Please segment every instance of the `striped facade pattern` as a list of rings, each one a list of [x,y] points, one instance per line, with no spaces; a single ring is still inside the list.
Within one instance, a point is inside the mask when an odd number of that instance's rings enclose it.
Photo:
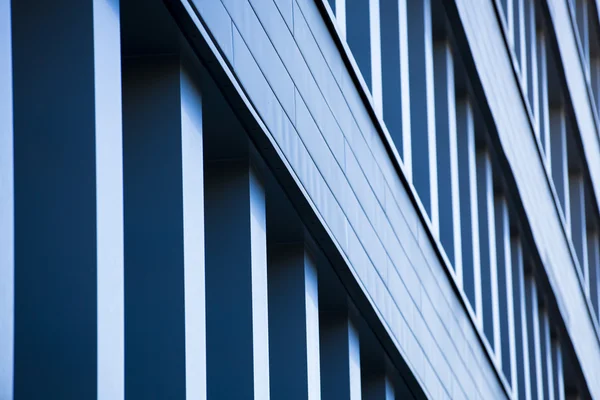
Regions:
[[[0,3],[0,399],[247,399],[600,399],[600,82],[600,5],[594,0],[146,0],[5,0]]]

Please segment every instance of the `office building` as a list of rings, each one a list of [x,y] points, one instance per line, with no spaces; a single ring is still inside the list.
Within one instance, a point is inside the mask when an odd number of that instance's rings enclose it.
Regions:
[[[600,399],[600,3],[593,0],[5,0],[0,2],[0,399],[379,399]]]

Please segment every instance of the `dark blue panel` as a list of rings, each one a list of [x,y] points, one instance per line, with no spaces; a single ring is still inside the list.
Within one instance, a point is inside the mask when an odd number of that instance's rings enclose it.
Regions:
[[[180,68],[179,58],[145,57],[138,61],[128,60],[123,65],[124,186],[125,260],[125,392],[128,399],[181,399],[185,397],[185,341],[182,182]]]
[[[350,364],[350,346],[349,337],[350,323],[347,314],[340,312],[320,312],[320,345],[321,367],[322,374],[321,379],[321,395],[323,400],[346,399],[351,399]]]
[[[404,154],[402,136],[402,108],[401,89],[400,58],[399,15],[398,0],[380,0],[381,51],[382,74],[383,90],[383,115],[386,126],[398,150],[398,154]]]
[[[94,73],[92,1],[59,0],[52,2],[25,0],[12,3],[14,96],[15,226],[15,398],[23,398],[92,399],[96,397],[97,358],[96,353],[97,317],[96,306],[96,221]]]
[[[250,202],[249,168],[247,161],[241,165],[215,162],[207,165],[205,171],[205,218],[206,268],[207,384],[208,399],[250,399],[254,391],[253,366],[252,301]]]
[[[432,175],[430,160],[432,150],[436,148],[430,145],[431,137],[435,132],[435,127],[433,122],[434,114],[433,101],[429,97],[433,95],[432,84],[433,73],[432,54],[431,0],[409,0],[407,4],[407,19],[409,60],[411,126],[412,166],[413,182],[422,203],[430,218],[434,213],[431,181]]]
[[[477,199],[479,230],[479,239],[481,280],[482,302],[483,329],[489,343],[494,350],[495,343],[494,340],[495,323],[494,318],[494,297],[493,299],[494,288],[493,269],[495,269],[495,250],[491,247],[496,245],[490,238],[493,228],[493,220],[490,215],[490,199],[493,195],[491,162],[487,150],[478,152],[476,157],[477,161],[476,165],[477,187]]]
[[[346,39],[367,85],[372,90],[372,83],[370,33],[370,19],[369,0],[354,0],[347,3],[346,8]]]
[[[298,243],[287,245],[269,245],[268,277],[269,285],[269,350],[271,374],[270,379],[271,395],[273,399],[301,400],[309,398],[308,385],[308,371],[307,356],[309,351],[317,352],[316,349],[307,348],[307,302],[314,299],[307,299],[305,256],[304,243]],[[321,371],[315,371],[318,375]]]

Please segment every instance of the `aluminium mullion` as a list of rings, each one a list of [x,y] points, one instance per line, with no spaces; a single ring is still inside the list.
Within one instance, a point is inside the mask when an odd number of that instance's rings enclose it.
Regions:
[[[383,113],[383,103],[382,70],[382,58],[380,18],[380,0],[369,0],[369,11],[370,43],[371,53],[370,51],[371,69],[371,90],[375,111],[378,116],[382,117]]]
[[[588,231],[588,235],[587,239],[588,243],[588,254],[589,262],[588,260],[589,280],[589,294],[593,307],[596,318],[600,321],[600,234],[600,230],[597,229]]]
[[[336,400],[341,398],[351,400],[361,400],[362,395],[361,372],[360,343],[358,331],[349,311],[323,311],[320,316],[320,336],[321,344],[320,348],[321,364],[321,399],[326,400]]]
[[[538,98],[539,102],[537,118],[538,132],[543,151],[543,156],[546,163],[550,163],[550,151],[549,147],[550,137],[550,128],[549,107],[548,88],[547,51],[545,33],[540,30],[537,34],[537,42],[538,80]]]
[[[585,182],[582,173],[574,173],[569,176],[570,209],[571,221],[571,238],[578,261],[580,271],[584,284],[585,295],[589,295],[589,279],[588,262],[587,235],[587,224],[585,190]]]
[[[492,164],[489,152],[485,150],[478,150],[476,166],[479,222],[481,269],[482,303],[483,324],[484,332],[494,352],[497,359],[501,360],[501,347],[499,322],[498,281],[496,250],[494,203],[494,190]]]
[[[529,339],[527,325],[526,298],[525,273],[522,242],[518,237],[511,237],[511,253],[512,257],[514,306],[515,328],[514,335],[515,333],[517,368],[517,391],[519,399],[527,400],[531,400],[531,373],[529,363]]]
[[[126,397],[137,398],[159,397],[170,398],[185,396],[192,398],[206,397],[206,359],[204,215],[203,131],[202,100],[198,83],[192,77],[193,64],[188,66],[181,55],[156,55],[127,59],[124,63],[123,83],[125,216],[125,317],[128,325],[125,334],[126,358]]]
[[[54,1],[22,0],[2,3],[10,5],[11,28],[14,173],[14,398],[119,399],[124,398],[123,199],[121,84],[121,26],[119,0],[60,0]],[[2,5],[2,31],[7,10]],[[6,53],[2,50],[0,63],[4,63]]]
[[[269,315],[269,331],[270,383],[272,398],[320,400],[321,380],[319,330],[319,308],[317,268],[305,242],[284,244],[269,244],[268,277]]]
[[[406,0],[379,0],[380,22],[382,98],[382,109],[383,119],[394,143],[402,159],[408,180],[412,177],[410,105],[408,51],[407,15]]]
[[[529,343],[529,365],[531,384],[532,400],[544,400],[544,395],[542,362],[541,355],[540,324],[540,315],[538,294],[537,285],[533,275],[525,276],[525,297],[527,321],[527,327]]]
[[[449,42],[437,42],[434,49],[436,109],[436,129],[438,180],[440,237],[441,241],[453,267],[459,287],[462,287],[462,263],[459,188],[456,107],[456,99],[453,56]]]
[[[514,311],[513,278],[511,250],[510,215],[507,201],[504,196],[497,196],[495,201],[496,235],[496,239],[497,243],[496,247],[498,264],[498,281],[501,337],[502,347],[502,368],[507,379],[514,389],[516,386],[517,379],[516,362],[516,349]]]
[[[576,0],[576,22],[582,54],[583,59],[584,71],[587,80],[589,79],[590,67],[590,60],[589,15],[588,16],[589,11],[588,0]]]
[[[407,24],[408,28],[409,48],[410,97],[411,119],[411,130],[419,134],[411,136],[412,154],[412,181],[431,223],[434,236],[438,236],[439,231],[436,156],[434,82],[432,17],[431,0],[411,0],[407,2],[408,17]]]
[[[525,20],[525,25],[526,63],[525,73],[523,75],[524,81],[523,86],[527,94],[528,102],[535,122],[539,127],[538,118],[539,120],[538,79],[538,61],[537,40],[536,15],[535,4],[535,0],[525,0],[524,12]]]
[[[0,354],[4,355],[0,359],[0,398],[13,399],[14,363],[14,271],[15,267],[14,252],[14,171],[13,148],[13,95],[12,66],[11,1],[0,2],[0,221],[3,221],[0,225]]]
[[[567,122],[564,108],[554,108],[550,110],[550,140],[551,170],[553,183],[560,203],[561,209],[565,222],[568,231],[570,231],[571,222],[570,213],[569,178],[568,171],[567,132]]]
[[[540,308],[540,328],[541,350],[542,379],[543,383],[544,391],[547,400],[555,400],[556,396],[554,390],[554,376],[552,358],[552,345],[551,330],[549,314],[546,308]]]
[[[519,74],[522,84],[525,83],[523,87],[527,88],[525,79],[527,65],[526,50],[525,31],[526,27],[525,22],[525,2],[528,0],[513,0],[513,9],[514,27],[513,44],[516,57]]]
[[[207,398],[221,398],[266,400],[270,399],[269,352],[266,208],[266,193],[262,178],[249,155],[238,159],[213,161],[205,165],[205,200],[206,292],[207,362]],[[234,384],[230,381],[234,370],[236,379]]]
[[[562,350],[560,342],[556,337],[552,341],[552,362],[553,376],[554,378],[553,383],[555,396],[555,400],[565,400],[565,389],[564,378],[563,363]]]
[[[482,302],[479,235],[479,230],[477,196],[476,151],[474,119],[472,105],[466,97],[456,103],[457,113],[457,131],[459,187],[460,218],[463,272],[463,287],[477,320],[477,325],[482,327]]]

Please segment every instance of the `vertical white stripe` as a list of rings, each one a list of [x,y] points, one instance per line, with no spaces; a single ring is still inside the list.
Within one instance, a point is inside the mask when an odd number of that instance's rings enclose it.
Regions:
[[[379,117],[383,117],[383,104],[382,81],[381,48],[381,40],[380,36],[381,32],[380,25],[380,11],[379,0],[369,0],[370,33],[371,62],[372,92],[375,110]]]
[[[586,77],[589,79],[589,74],[590,70],[589,65],[590,56],[589,41],[589,20],[588,14],[589,10],[587,0],[578,0],[576,8],[576,17],[580,43],[583,54],[584,63],[583,64]]]
[[[542,371],[545,395],[547,400],[555,400],[554,386],[553,379],[554,381],[552,359],[552,341],[551,337],[549,316],[547,310],[545,309],[540,310],[540,331],[541,343]]]
[[[185,314],[185,352],[186,374],[186,399],[206,399],[206,335],[205,312],[205,262],[204,239],[204,191],[202,111],[202,101],[200,92],[183,67],[181,77],[181,122],[183,213],[184,288]]]
[[[593,305],[596,318],[600,318],[600,230],[597,230],[588,232],[588,267],[590,275],[589,276],[589,283],[590,297]]]
[[[547,58],[546,49],[546,38],[543,32],[539,32],[538,35],[537,57],[538,61],[538,70],[539,82],[538,86],[539,96],[539,109],[538,120],[540,139],[542,147],[544,160],[549,166],[550,160],[550,149],[549,145],[550,137],[550,128],[549,111],[548,88]]]
[[[554,375],[554,390],[556,394],[555,400],[565,400],[565,391],[563,369],[563,365],[561,345],[559,340],[554,340],[552,346],[552,359]]]
[[[319,312],[318,289],[317,269],[310,255],[306,253],[305,260],[305,290],[306,312],[306,327],[307,331],[306,338],[307,359],[308,395],[308,400],[320,400],[321,396],[321,384],[320,351],[319,328]]]
[[[479,230],[480,238],[480,246],[482,286],[482,290],[485,296],[483,300],[483,310],[484,330],[495,353],[496,358],[500,361],[500,341],[498,295],[496,242],[495,235],[494,197],[493,176],[490,154],[485,150],[477,154],[477,164],[476,169],[477,177]]]
[[[346,35],[346,0],[335,0],[335,11],[338,29],[341,36],[345,41]]]
[[[349,366],[350,382],[349,380],[350,388],[350,400],[361,400],[362,393],[361,392],[362,385],[361,384],[360,346],[358,332],[351,320],[348,323],[348,346]]]
[[[519,1],[517,0],[505,0],[505,4],[506,22],[507,26],[508,36],[509,43],[513,44],[514,38],[514,16],[513,1]]]
[[[456,107],[454,65],[450,42],[440,42],[435,45],[434,53],[436,106],[436,132],[437,154],[439,209],[440,239],[453,266],[458,284],[462,288],[462,263],[459,188],[458,161]]]
[[[539,310],[537,286],[533,276],[528,276],[525,280],[526,294],[526,304],[527,324],[529,343],[529,364],[531,383],[532,399],[544,400],[544,391],[542,375],[540,334]]]
[[[503,361],[502,364],[504,371],[510,373],[507,377],[514,389],[517,380],[516,361],[515,332],[513,293],[513,283],[510,228],[509,211],[507,201],[503,195],[496,198],[495,206],[496,222],[495,226],[496,230],[498,269],[498,280],[499,302],[500,314],[501,318],[500,322]]]
[[[269,358],[268,325],[267,261],[266,252],[266,217],[264,188],[253,167],[250,167],[249,181],[250,189],[250,211],[251,251],[252,309],[253,354],[254,376],[254,399],[269,400]]]
[[[14,344],[14,192],[13,129],[12,64],[11,1],[1,1],[0,6],[0,222],[0,275],[0,355],[0,399],[12,399],[14,374],[13,368]]]
[[[435,236],[439,237],[439,215],[437,183],[437,168],[435,116],[434,74],[433,69],[433,41],[431,0],[424,0],[425,14],[424,18],[425,28],[425,37],[424,41],[425,47],[425,63],[427,110],[426,114],[427,122],[427,134],[429,178],[430,216],[433,232]]]
[[[522,79],[525,77],[527,64],[526,59],[525,25],[525,0],[514,0],[514,46],[517,57],[519,70],[522,80],[522,84],[526,89],[526,80]]]
[[[587,235],[585,192],[584,177],[579,173],[569,176],[569,188],[571,211],[571,238],[577,257],[579,264],[581,276],[584,282],[585,291],[589,294],[589,290],[588,279],[589,279],[588,266]]]
[[[399,24],[400,61],[401,89],[402,108],[401,111],[402,115],[403,149],[403,160],[408,182],[412,180],[412,154],[411,131],[410,96],[409,64],[407,18],[407,8],[406,1],[412,0],[398,0]]]
[[[567,231],[570,231],[570,202],[568,178],[568,164],[567,141],[567,127],[564,109],[561,108],[557,109],[552,109],[550,113],[550,144],[551,166],[553,181],[560,203],[561,201],[562,210],[567,228]]]
[[[477,202],[476,150],[475,145],[475,131],[473,113],[469,99],[461,99],[457,104],[457,145],[458,151],[460,196],[461,236],[463,271],[463,287],[466,291],[477,319],[477,325],[482,327],[482,303],[479,242],[479,222]]]
[[[539,125],[538,74],[538,56],[536,48],[537,48],[537,32],[536,19],[535,4],[534,0],[526,0],[525,12],[526,44],[527,65],[525,77],[526,81],[524,84],[528,96],[529,104],[534,120],[534,122],[537,127],[536,131],[539,131]]]
[[[120,25],[119,0],[93,0],[95,105],[96,142],[97,260],[97,308],[98,328],[97,345],[98,379],[97,383],[98,399],[124,399],[124,277],[123,226],[123,200],[121,78]]]

